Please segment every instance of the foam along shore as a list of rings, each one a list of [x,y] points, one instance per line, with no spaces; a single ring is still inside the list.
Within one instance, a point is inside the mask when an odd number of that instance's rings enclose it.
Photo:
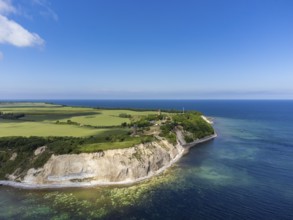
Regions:
[[[149,150],[145,151],[145,158],[141,158],[141,165],[137,165],[137,161],[131,162],[124,158],[129,156],[129,152],[133,153],[134,151],[136,154],[138,149],[144,148],[147,146],[141,144],[140,146],[132,147],[128,149],[112,150],[105,151],[105,155],[101,157],[95,158],[98,156],[95,153],[75,155],[63,155],[55,156],[53,155],[43,168],[35,170],[36,169],[30,169],[27,175],[24,179],[24,181],[18,182],[11,180],[5,181],[7,180],[0,181],[0,185],[10,186],[18,188],[33,189],[58,188],[75,187],[90,187],[99,186],[122,185],[129,185],[143,181],[152,178],[152,177],[160,174],[177,162],[182,156],[188,153],[189,149],[201,143],[206,142],[215,138],[217,134],[209,136],[184,145],[178,144],[172,147],[171,144],[167,145],[165,141],[158,144],[153,143],[150,149],[156,149],[151,152],[158,154],[150,156],[151,153]],[[99,170],[99,172],[92,172],[93,175],[101,175],[100,179],[95,176],[90,175],[86,176],[88,170],[84,170],[85,166],[94,165],[98,165],[96,161],[104,157],[111,161],[106,162],[105,169]],[[50,182],[46,181],[39,181],[40,178],[52,178],[56,172],[60,174],[60,171],[53,170],[63,164],[63,169],[60,176],[55,175],[55,181]],[[120,177],[122,172],[125,178],[116,178],[106,177],[102,172],[116,172],[110,169],[116,169]],[[116,161],[118,156],[120,155],[123,162],[127,167],[127,162],[129,163],[125,173],[125,166],[118,165],[113,162],[113,160],[109,159],[109,155],[114,156]],[[70,169],[72,172],[72,166],[81,172],[76,173],[73,167],[73,172],[78,175],[74,177],[75,182],[70,179]],[[74,160],[84,159],[88,162],[84,166]],[[114,163],[115,168],[111,167],[107,167],[110,163]],[[147,175],[134,174],[137,171]],[[163,149],[166,149],[166,146],[170,149],[165,151],[165,154]],[[133,162],[133,167],[128,167],[132,164]],[[159,162],[163,166],[158,166]],[[69,168],[69,173],[65,171]],[[149,163],[149,167],[145,165]],[[67,167],[64,166],[64,161]],[[89,160],[88,158],[93,158]],[[50,170],[48,175],[48,170]]]
[[[212,125],[213,123],[214,125],[214,123],[211,118],[207,117],[203,115],[201,115],[201,118],[204,120],[208,123]]]

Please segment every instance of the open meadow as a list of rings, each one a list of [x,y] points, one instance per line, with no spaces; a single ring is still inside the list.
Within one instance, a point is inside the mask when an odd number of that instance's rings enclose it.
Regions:
[[[140,115],[155,114],[158,112],[152,111],[148,111],[116,110],[96,109],[92,108],[74,107],[63,106],[43,103],[0,103],[0,111],[3,114],[24,114],[24,117],[16,119],[0,119],[0,137],[13,136],[41,136],[45,137],[50,136],[63,136],[82,137],[98,135],[110,130],[114,127],[119,128],[122,123],[130,123],[130,116],[135,117]],[[126,130],[121,128],[120,128],[122,130]]]

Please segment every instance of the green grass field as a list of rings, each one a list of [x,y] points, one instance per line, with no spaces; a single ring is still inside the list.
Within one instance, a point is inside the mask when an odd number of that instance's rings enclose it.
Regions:
[[[128,140],[123,141],[109,142],[97,143],[85,145],[81,146],[80,149],[81,152],[91,153],[92,152],[96,152],[100,150],[101,150],[120,149],[132,147],[133,146],[141,143],[141,138],[137,137],[138,138],[132,138]]]
[[[8,120],[0,119],[0,137],[13,136],[45,136],[43,137],[52,136],[68,136],[77,137],[96,136],[110,129],[103,129],[88,127],[85,125],[102,127],[109,126],[119,126],[124,122],[130,123],[130,118],[122,118],[118,116],[122,113],[130,115],[134,117],[141,115],[155,114],[158,112],[152,111],[146,111],[116,110],[108,110],[88,108],[78,107],[71,107],[46,104],[47,103],[0,103],[0,112],[7,113],[24,113],[25,117],[15,120]],[[75,124],[57,124],[56,121],[65,122],[65,123],[69,120],[80,124],[81,126]]]
[[[152,114],[156,114],[156,112],[152,111],[143,111],[139,112],[128,110],[99,110],[97,113],[99,114],[87,115],[72,117],[70,117],[63,120],[61,120],[61,122],[65,122],[68,120],[72,120],[70,121],[76,122],[83,125],[100,126],[117,126],[122,125],[120,124],[124,122],[128,123],[130,122],[130,118],[122,118],[118,116],[121,114],[126,114],[131,115],[135,117],[136,116]]]
[[[79,137],[95,135],[102,133],[108,129],[93,129],[84,127],[80,127],[72,125],[57,125],[52,123],[38,122],[15,122],[3,123],[3,119],[0,123],[0,137],[13,136],[27,136],[25,137],[34,136],[45,136],[43,137],[52,136],[68,136]]]

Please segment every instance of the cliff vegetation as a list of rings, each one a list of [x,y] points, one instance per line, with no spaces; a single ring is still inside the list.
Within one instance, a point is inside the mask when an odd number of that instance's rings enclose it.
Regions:
[[[54,155],[89,153],[103,152],[108,150],[125,149],[143,144],[156,142],[165,140],[174,145],[177,143],[176,131],[181,131],[186,141],[189,142],[208,136],[214,133],[212,126],[202,119],[201,113],[195,111],[183,113],[173,110],[168,111],[152,110],[108,109],[87,108],[53,105],[43,103],[35,104],[19,103],[18,105],[14,103],[6,104],[0,103],[0,179],[7,179],[10,175],[21,176],[25,176],[28,170],[32,168],[37,169],[41,167]],[[138,158],[139,154],[135,153]]]

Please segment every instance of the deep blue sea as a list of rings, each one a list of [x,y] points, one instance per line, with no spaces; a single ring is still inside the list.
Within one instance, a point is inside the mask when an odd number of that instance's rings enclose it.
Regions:
[[[196,219],[204,219],[209,220],[218,219],[289,220],[293,220],[293,101],[262,101],[210,100],[206,101],[186,100],[146,100],[142,101],[132,100],[97,100],[48,100],[55,103],[70,105],[97,107],[142,108],[161,109],[174,109],[197,110],[214,119],[214,127],[219,136],[214,140],[195,147],[174,166],[165,173],[146,182],[126,187],[97,187],[89,189],[33,190],[23,190],[0,186],[0,219]]]

